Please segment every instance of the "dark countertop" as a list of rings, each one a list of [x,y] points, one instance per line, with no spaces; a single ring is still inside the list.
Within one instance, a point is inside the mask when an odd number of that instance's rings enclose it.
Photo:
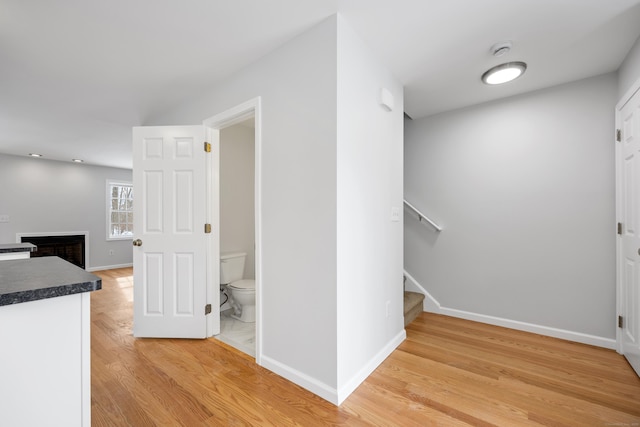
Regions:
[[[40,257],[36,258],[0,261],[0,306],[15,304],[31,301],[93,291],[101,289],[101,278],[57,257]]]
[[[0,244],[0,253],[24,252],[33,252],[37,251],[37,247],[30,243],[16,243],[12,244]]]

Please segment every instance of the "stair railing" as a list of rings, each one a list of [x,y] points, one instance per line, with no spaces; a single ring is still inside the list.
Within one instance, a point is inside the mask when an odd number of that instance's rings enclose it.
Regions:
[[[442,231],[442,227],[436,223],[411,204],[406,200],[403,200],[404,204],[414,211],[418,216],[420,223],[423,219],[439,232]]]

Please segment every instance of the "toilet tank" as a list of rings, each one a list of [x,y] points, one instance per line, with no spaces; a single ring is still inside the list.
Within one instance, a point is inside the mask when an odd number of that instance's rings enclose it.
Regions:
[[[220,256],[220,284],[228,284],[243,278],[244,268],[246,253],[240,252],[222,252]]]

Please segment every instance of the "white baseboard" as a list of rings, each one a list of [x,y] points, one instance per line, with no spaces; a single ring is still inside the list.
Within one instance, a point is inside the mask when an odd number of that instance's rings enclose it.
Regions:
[[[361,368],[359,372],[348,381],[343,386],[339,388],[337,398],[337,405],[339,405],[373,372],[406,338],[406,332],[404,328],[390,341],[366,364]]]
[[[122,268],[132,267],[134,265],[131,263],[126,263],[128,264],[123,264],[104,266],[90,267],[85,269],[86,271],[91,272],[105,270],[109,270],[113,269]]]
[[[343,386],[338,390],[307,375],[275,360],[263,354],[260,359],[262,366],[268,369],[292,382],[308,390],[338,407],[406,338],[406,332],[403,330],[390,341]]]
[[[575,342],[616,350],[616,340],[582,333],[539,325],[508,319],[444,307],[434,298],[409,274],[405,270],[404,274],[407,278],[405,285],[406,289],[422,293],[426,296],[423,305],[423,311],[445,315],[458,318],[524,331]]]
[[[261,355],[260,360],[260,365],[267,369],[308,390],[333,404],[338,405],[337,392],[336,388],[327,385],[299,371],[277,361],[265,355]]]

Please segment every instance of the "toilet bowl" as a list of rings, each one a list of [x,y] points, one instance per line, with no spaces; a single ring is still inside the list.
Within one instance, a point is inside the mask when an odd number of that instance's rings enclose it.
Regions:
[[[246,253],[240,252],[222,252],[220,258],[220,284],[226,287],[227,293],[230,297],[229,302],[233,309],[232,317],[246,323],[255,322],[255,280],[251,279],[243,279],[244,268]]]
[[[234,311],[230,316],[246,323],[255,322],[255,280],[251,279],[244,279],[233,282],[227,286],[227,290],[231,292],[230,303]]]

